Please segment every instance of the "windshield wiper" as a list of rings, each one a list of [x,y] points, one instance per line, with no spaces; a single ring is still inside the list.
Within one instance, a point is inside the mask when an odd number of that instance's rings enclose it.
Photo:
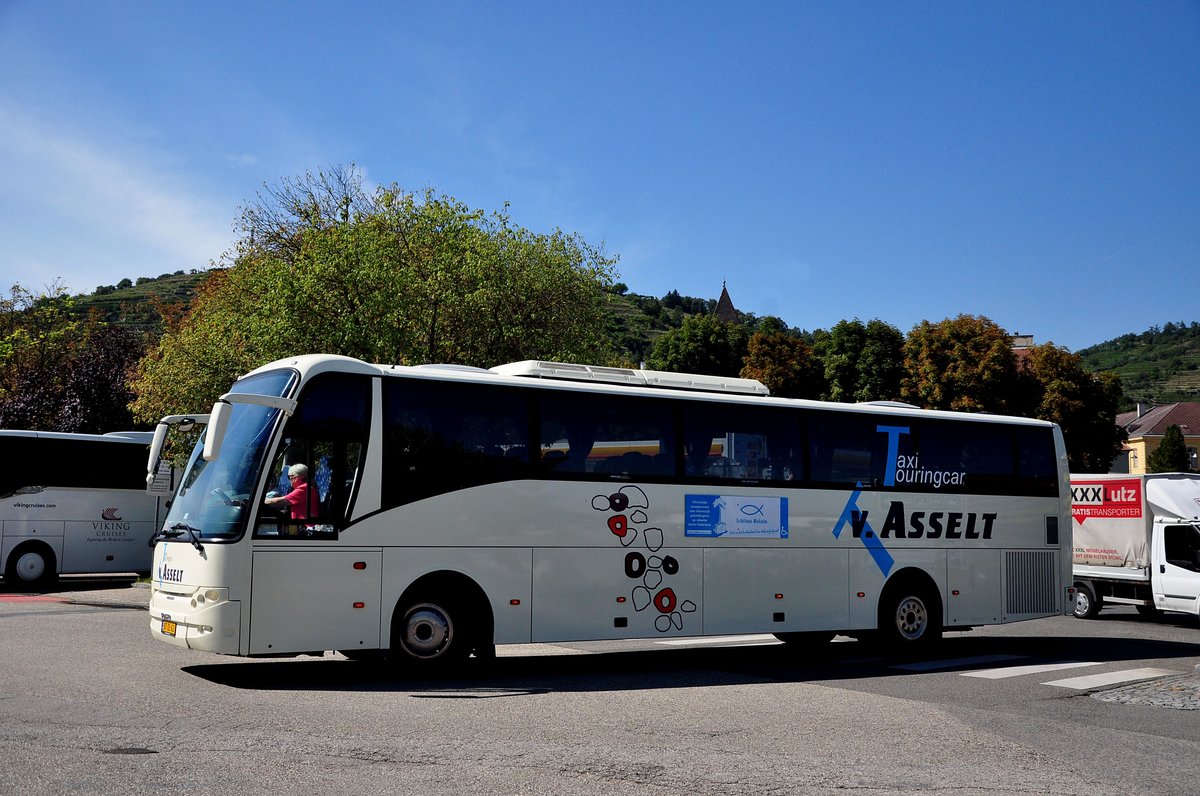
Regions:
[[[182,535],[186,531],[190,538],[191,543],[196,550],[203,553],[204,549],[199,539],[200,530],[192,527],[184,523],[176,523],[168,529],[163,531],[161,535],[165,538],[175,538]]]

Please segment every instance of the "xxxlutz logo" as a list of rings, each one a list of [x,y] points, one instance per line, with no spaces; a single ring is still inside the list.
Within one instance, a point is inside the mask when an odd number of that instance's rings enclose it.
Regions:
[[[1142,514],[1142,485],[1139,479],[1122,479],[1099,482],[1075,481],[1071,484],[1072,514],[1075,521],[1082,525],[1088,518],[1140,518]]]
[[[102,519],[106,521],[119,521],[123,518],[118,513],[119,509],[116,507],[107,507],[102,513]]]

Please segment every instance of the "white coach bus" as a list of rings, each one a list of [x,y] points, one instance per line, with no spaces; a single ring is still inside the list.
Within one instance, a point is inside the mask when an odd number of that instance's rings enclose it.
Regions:
[[[898,644],[922,645],[951,630],[1070,613],[1072,580],[1067,459],[1060,430],[1050,422],[921,410],[901,405],[851,405],[771,398],[757,381],[530,361],[485,370],[450,366],[388,367],[330,355],[308,355],[264,365],[242,378],[215,404],[206,436],[194,449],[156,546],[149,614],[152,635],[180,647],[231,655],[267,656],[338,650],[353,658],[384,651],[397,660],[424,664],[493,654],[495,644],[773,632],[786,642],[872,633]],[[301,483],[311,488],[288,504],[273,497]]]
[[[118,432],[102,435],[6,430],[0,430],[0,562],[8,588],[38,589],[54,582],[60,574],[150,573],[153,537],[165,518],[170,485],[147,487],[146,461],[152,437],[150,432]]]

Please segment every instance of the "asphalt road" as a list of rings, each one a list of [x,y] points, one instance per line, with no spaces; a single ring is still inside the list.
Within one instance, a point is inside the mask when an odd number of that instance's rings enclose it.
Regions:
[[[885,656],[851,641],[800,651],[761,637],[692,640],[682,644],[642,641],[500,648],[501,657],[486,667],[476,661],[454,677],[424,677],[353,663],[331,653],[320,659],[243,660],[182,651],[153,640],[143,610],[145,589],[77,582],[60,594],[31,598],[0,592],[0,794],[257,793],[328,792],[442,794],[828,794],[1195,794],[1200,780],[1200,711],[1194,697],[1168,707],[1170,697],[1188,691],[1200,659],[1200,623],[1185,617],[1147,623],[1126,609],[1110,609],[1090,623],[1063,617],[951,635],[936,653],[920,660]],[[1145,694],[1141,703],[1110,699],[1124,688]],[[1111,680],[1106,686],[1082,686],[1079,677]]]

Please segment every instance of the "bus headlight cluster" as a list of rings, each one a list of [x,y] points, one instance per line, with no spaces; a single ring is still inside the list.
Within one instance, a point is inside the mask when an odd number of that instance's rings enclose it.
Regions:
[[[195,594],[191,601],[191,607],[195,608],[204,606],[211,603],[213,604],[218,603],[226,599],[226,589],[209,588]]]

